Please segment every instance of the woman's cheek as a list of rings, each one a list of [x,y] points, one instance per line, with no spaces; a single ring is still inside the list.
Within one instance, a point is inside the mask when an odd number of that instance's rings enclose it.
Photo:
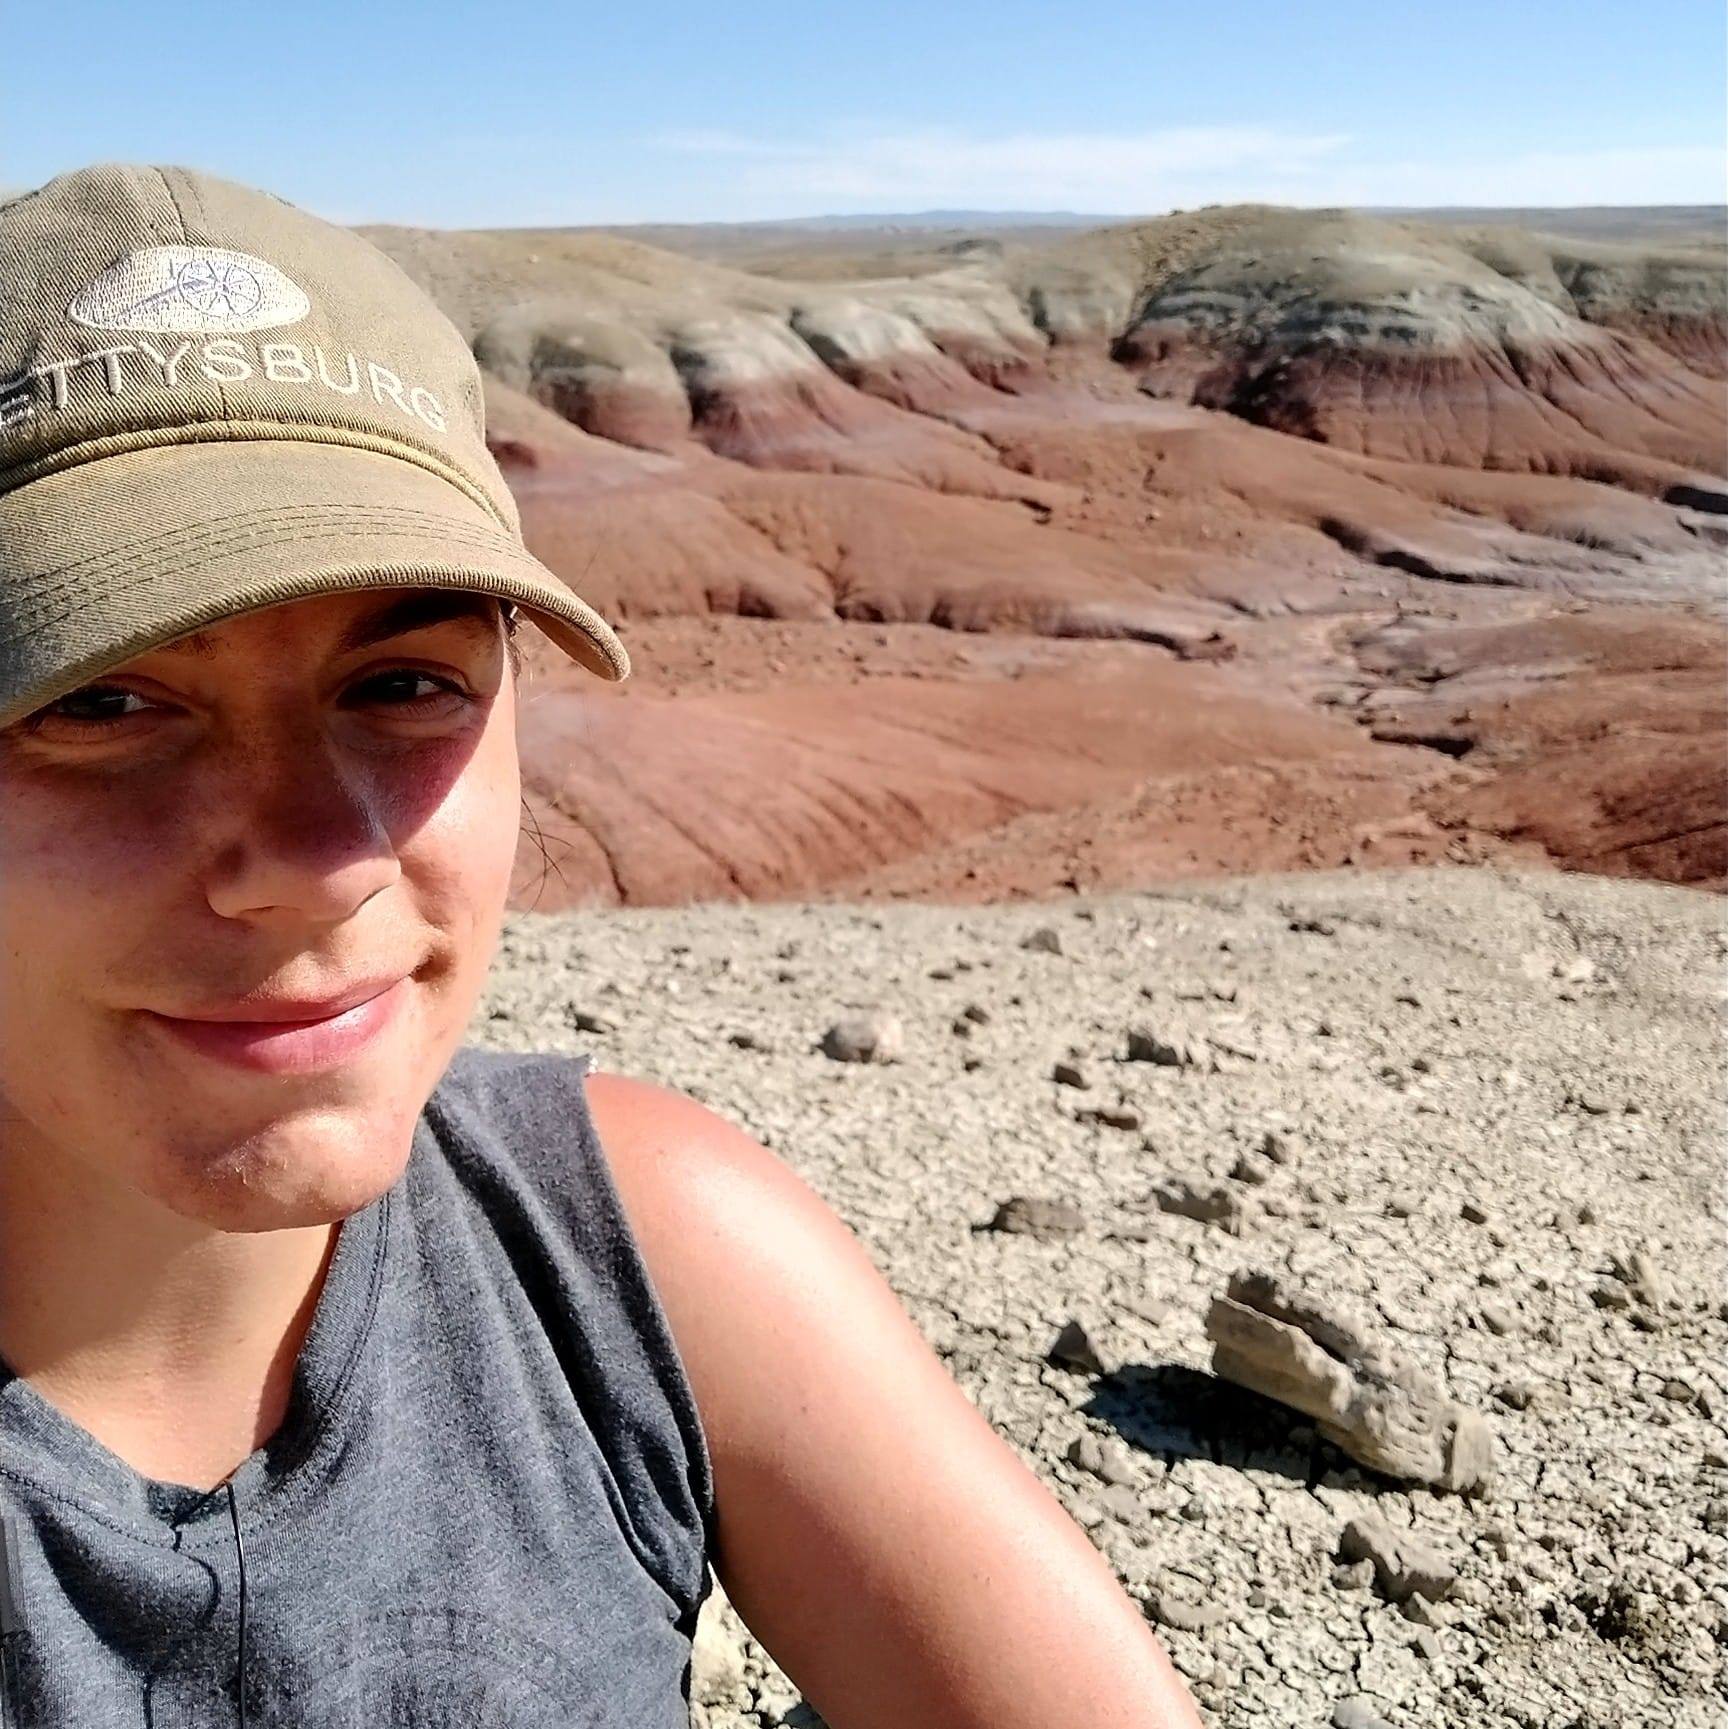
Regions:
[[[507,685],[493,705],[472,765],[475,773],[469,778],[474,806],[469,822],[470,840],[476,860],[501,903],[507,890],[517,848],[521,817],[521,777],[516,739],[513,689]]]
[[[0,802],[5,809],[4,832],[0,837],[0,927],[17,925],[20,918],[53,926],[88,922],[94,911],[116,916],[147,893],[147,885],[184,866],[191,839],[201,827],[195,801],[173,777],[160,777],[117,797],[105,783],[72,785],[53,791],[0,784]]]

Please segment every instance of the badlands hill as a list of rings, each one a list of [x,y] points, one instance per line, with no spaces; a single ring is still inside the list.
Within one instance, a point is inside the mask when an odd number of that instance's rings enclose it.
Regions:
[[[1580,238],[1516,228],[1241,205],[1055,235],[792,239],[721,262],[598,231],[368,229],[465,329],[487,374],[491,432],[536,550],[620,625],[636,670],[620,690],[542,658],[523,722],[532,800],[545,851],[525,858],[521,893],[541,906],[727,899],[996,898],[1121,887],[1198,872],[1453,860],[1554,865],[1719,887],[1728,882],[1721,577],[1728,534],[1728,254],[1719,238]]]

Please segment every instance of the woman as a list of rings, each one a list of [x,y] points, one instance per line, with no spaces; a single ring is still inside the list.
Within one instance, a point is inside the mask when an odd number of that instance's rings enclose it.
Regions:
[[[683,1725],[690,1640],[712,1568],[743,1617],[837,1729],[1141,1729],[1198,1722],[1140,1614],[1077,1528],[954,1384],[844,1224],[774,1156],[686,1096],[567,1060],[460,1051],[500,926],[518,829],[513,630],[524,617],[604,679],[627,676],[627,656],[602,618],[530,558],[483,432],[479,374],[458,332],[382,253],[270,196],[185,170],[100,166],[0,207],[0,1509],[0,1645],[8,1725]]]

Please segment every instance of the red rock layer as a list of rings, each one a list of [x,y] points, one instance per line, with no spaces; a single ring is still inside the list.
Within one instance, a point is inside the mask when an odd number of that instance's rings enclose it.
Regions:
[[[855,390],[900,409],[917,414],[943,416],[960,409],[991,401],[992,392],[955,360],[939,353],[905,353],[872,360],[832,359],[827,363],[835,376]]]
[[[1384,821],[1411,814],[1411,794],[1433,776],[1425,753],[1379,748],[1346,721],[1314,713],[1278,694],[1255,694],[1216,669],[1123,659],[1132,649],[1074,646],[1052,671],[948,679],[875,676],[849,687],[857,700],[837,703],[832,683],[787,660],[774,680],[750,694],[636,695],[597,691],[547,667],[522,720],[528,791],[554,872],[525,861],[524,897],[544,909],[593,902],[668,904],[711,898],[803,899],[975,844],[1040,814],[1084,823],[1098,805],[1140,803],[1144,826],[1199,839],[1220,803],[1226,830],[1236,805],[1251,806],[1235,783],[1247,763],[1262,787],[1308,785],[1298,802],[1321,807],[1341,779],[1372,793],[1355,799],[1361,813]],[[1100,652],[1117,656],[1112,671],[1099,666]],[[1315,824],[1292,821],[1291,840]]]
[[[1429,806],[1443,824],[1530,844],[1574,868],[1728,889],[1728,643],[1718,622],[1694,615],[1654,616],[1647,612],[1605,607],[1499,626],[1459,627],[1402,625],[1363,642],[1364,663],[1416,689],[1390,692],[1376,710],[1381,735],[1422,739],[1469,759],[1477,776],[1448,789]]]
[[[691,403],[681,394],[622,382],[567,378],[537,380],[533,396],[569,423],[599,438],[642,449],[661,450],[673,449],[691,436],[692,422]]]
[[[1596,317],[1595,322],[1644,338],[1667,352],[1696,374],[1719,380],[1728,379],[1728,320],[1719,314],[1694,315],[1639,312]]]
[[[1721,389],[1648,341],[1609,331],[1570,346],[1476,348],[1460,353],[1413,353],[1388,348],[1214,349],[1167,330],[1146,329],[1121,339],[1115,352],[1152,394],[1195,402],[1274,430],[1377,456],[1483,469],[1576,474],[1643,491],[1658,491],[1690,472],[1725,472]]]

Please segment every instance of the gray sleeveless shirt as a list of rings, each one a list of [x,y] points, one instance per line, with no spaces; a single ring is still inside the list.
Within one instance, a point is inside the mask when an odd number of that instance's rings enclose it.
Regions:
[[[342,1224],[281,1427],[219,1490],[207,1491],[145,1478],[0,1365],[0,1513],[7,1515],[19,1632],[6,1637],[7,1729],[221,1729],[241,1721],[242,1617],[246,1724],[264,1729],[688,1729],[690,1639],[709,1588],[714,1516],[711,1464],[693,1396],[586,1107],[587,1060],[460,1052],[424,1111],[402,1179]]]

